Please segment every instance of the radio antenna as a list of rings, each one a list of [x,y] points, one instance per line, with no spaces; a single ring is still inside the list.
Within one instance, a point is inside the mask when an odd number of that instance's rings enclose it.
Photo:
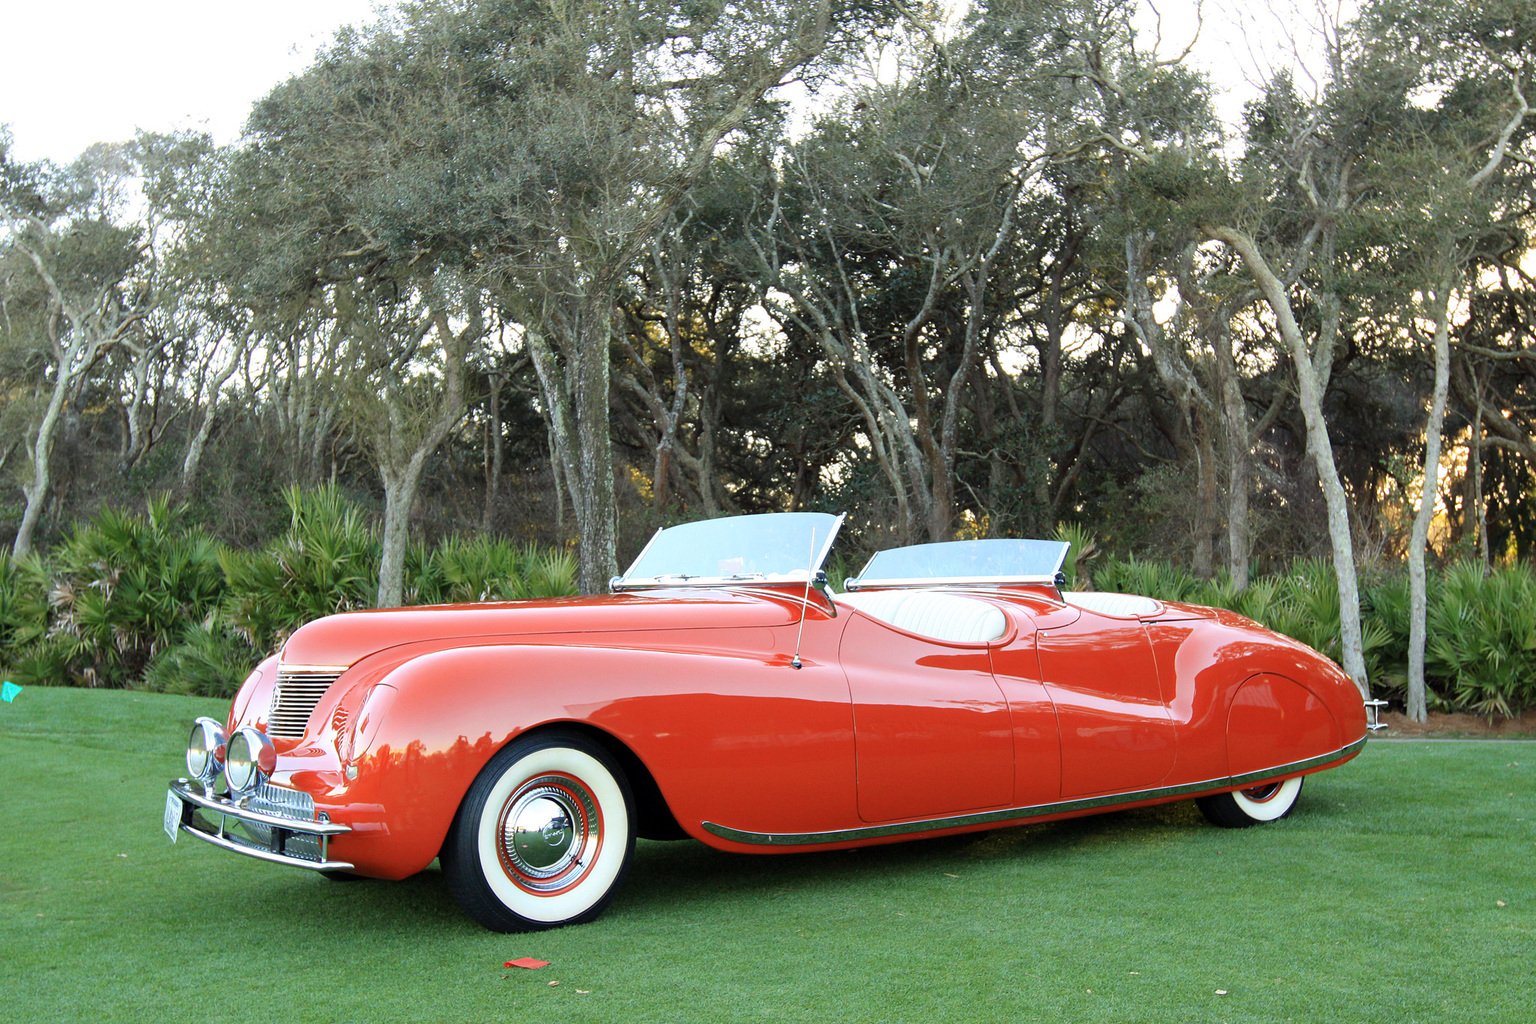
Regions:
[[[817,549],[816,544],[816,530],[813,526],[811,533],[811,544],[807,578],[803,598],[794,657],[791,662],[791,666],[797,670],[804,666],[800,657],[800,652],[804,623],[809,602],[809,595],[816,566],[815,565]]]

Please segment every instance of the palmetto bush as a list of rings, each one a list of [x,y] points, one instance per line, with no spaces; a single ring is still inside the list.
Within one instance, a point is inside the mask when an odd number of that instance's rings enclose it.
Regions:
[[[76,528],[41,570],[28,570],[33,579],[46,579],[47,628],[43,635],[24,634],[15,673],[31,682],[116,687],[136,685],[153,659],[178,641],[186,625],[209,616],[225,595],[225,579],[219,565],[220,545],[205,534],[184,524],[186,506],[173,506],[165,497],[151,501],[144,516],[111,509],[101,512],[93,522]]]
[[[0,671],[29,680],[34,677],[30,665],[34,659],[37,646],[46,635],[48,623],[47,590],[47,572],[42,560],[33,554],[17,561],[7,553],[0,550]]]
[[[45,634],[47,626],[47,605],[44,596],[47,585],[47,571],[40,558],[33,554],[17,561],[8,552],[0,551],[0,650],[8,650],[39,639]]]
[[[212,697],[231,697],[266,651],[259,652],[232,630],[221,615],[215,614],[202,621],[188,624],[180,633],[176,644],[168,648],[151,662],[145,671],[142,688],[153,691]]]
[[[1186,601],[1201,588],[1202,581],[1186,571],[1170,563],[1152,560],[1142,560],[1133,557],[1108,560],[1094,570],[1092,575],[1093,585],[1096,590],[1142,595],[1165,601]],[[1068,556],[1069,563],[1075,561],[1075,551]]]
[[[221,564],[230,590],[222,610],[228,628],[258,652],[274,651],[297,627],[310,620],[338,612],[372,607],[377,592],[380,546],[377,533],[357,506],[347,501],[334,486],[307,491],[291,488],[284,492],[291,515],[289,530],[263,550],[252,552],[225,551]]]
[[[407,602],[414,604],[425,604],[512,600],[575,595],[577,564],[573,551],[543,548],[533,543],[520,547],[503,539],[477,536],[467,537],[455,536],[446,539],[433,549],[413,548],[407,560]]]
[[[1525,565],[1498,567],[1486,573],[1481,563],[1465,562],[1453,566],[1445,575],[1429,608],[1425,674],[1433,679],[1443,703],[1489,715],[1509,715],[1536,704],[1536,575]]]
[[[185,509],[158,498],[142,516],[111,510],[77,529],[45,560],[32,556],[17,562],[0,553],[0,668],[17,683],[128,686],[228,697],[260,658],[273,651],[302,623],[336,612],[371,607],[377,590],[379,541],[364,513],[333,488],[285,493],[291,516],[289,529],[262,551],[232,552],[185,523]],[[1524,564],[1485,570],[1472,562],[1430,576],[1426,672],[1433,706],[1509,716],[1536,705],[1536,575]],[[1228,608],[1336,658],[1340,656],[1338,592],[1333,572],[1322,560],[1298,561],[1282,574],[1258,578],[1241,592],[1225,577],[1204,581],[1170,563],[1098,556],[1091,572],[1095,588]],[[413,603],[465,602],[574,595],[577,563],[573,552],[482,537],[459,537],[430,548],[413,547],[407,561],[407,600]],[[1373,687],[1400,690],[1406,675],[1408,604],[1406,580],[1388,576],[1365,593],[1364,649]],[[1084,577],[1094,538],[1079,529],[1057,535],[1074,545],[1069,563]]]
[[[79,528],[45,561],[33,556],[16,562],[0,554],[0,668],[18,683],[47,685],[130,686],[209,696],[230,696],[260,658],[277,649],[298,626],[328,614],[372,607],[377,590],[380,547],[376,531],[357,506],[331,487],[284,492],[291,516],[288,530],[261,551],[231,551],[185,523],[186,508],[157,498],[143,517],[111,509]],[[412,548],[407,564],[407,600],[413,603],[465,602],[574,595],[577,562],[573,552],[474,536],[450,539],[434,549]]]

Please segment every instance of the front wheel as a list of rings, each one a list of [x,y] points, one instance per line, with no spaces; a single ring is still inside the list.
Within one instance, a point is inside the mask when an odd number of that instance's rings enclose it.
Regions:
[[[621,770],[600,746],[575,733],[553,732],[516,739],[492,758],[471,786],[455,818],[440,858],[450,890],[468,915],[487,928],[501,932],[531,931],[590,921],[604,910],[627,871],[634,845],[633,800]]]
[[[1247,789],[1223,793],[1197,799],[1197,805],[1208,821],[1219,826],[1230,828],[1241,828],[1277,820],[1286,816],[1292,811],[1303,784],[1303,777],[1298,776],[1286,780],[1267,783]]]

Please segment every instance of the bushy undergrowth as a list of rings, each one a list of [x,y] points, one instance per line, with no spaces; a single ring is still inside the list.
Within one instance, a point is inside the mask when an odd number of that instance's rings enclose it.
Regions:
[[[360,510],[332,488],[285,493],[290,513],[289,530],[261,550],[233,551],[185,524],[186,509],[156,499],[143,517],[109,509],[75,530],[47,559],[0,557],[0,668],[18,684],[131,687],[207,696],[230,696],[263,655],[278,648],[299,625],[328,614],[372,606],[377,591],[380,547],[376,531]],[[479,537],[451,538],[432,550],[414,549],[407,561],[406,601],[415,604],[574,594],[577,565],[571,553]]]

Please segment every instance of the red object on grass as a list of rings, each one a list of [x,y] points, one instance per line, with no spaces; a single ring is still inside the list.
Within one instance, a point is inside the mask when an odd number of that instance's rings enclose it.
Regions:
[[[516,967],[528,969],[535,969],[547,966],[549,962],[529,957],[525,957],[514,960],[505,962],[504,967]]]

